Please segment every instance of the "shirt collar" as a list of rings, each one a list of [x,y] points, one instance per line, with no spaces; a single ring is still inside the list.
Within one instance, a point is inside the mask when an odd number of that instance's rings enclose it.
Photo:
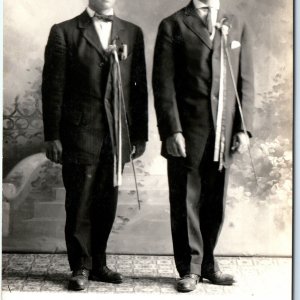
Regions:
[[[96,12],[92,9],[89,7],[88,6],[86,10],[90,17],[92,18],[94,17]],[[102,14],[106,15],[114,15],[114,11],[112,7],[110,10],[104,11],[106,12]]]
[[[220,6],[220,0],[213,0],[205,1],[208,3],[204,3],[201,1],[197,0],[193,0],[193,3],[196,9],[205,8],[210,7],[214,9],[219,10]]]

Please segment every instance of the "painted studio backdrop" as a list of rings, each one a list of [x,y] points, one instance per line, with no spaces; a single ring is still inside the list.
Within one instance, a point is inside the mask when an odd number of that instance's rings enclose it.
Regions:
[[[257,189],[248,154],[236,156],[236,161],[231,170],[230,187],[227,202],[227,212],[217,251],[218,255],[291,255],[292,243],[292,66],[292,8],[292,2],[283,0],[222,0],[223,8],[231,7],[245,15],[253,29],[256,82],[254,137],[252,141],[252,153],[259,181]],[[56,252],[65,251],[64,232],[64,194],[59,165],[50,163],[42,152],[43,135],[41,113],[41,95],[40,91],[44,49],[51,25],[79,15],[86,7],[86,0],[23,0],[13,1],[5,0],[4,5],[4,146],[3,233],[3,250],[8,251],[35,251]],[[126,167],[117,216],[109,242],[108,252],[118,253],[172,254],[167,181],[165,160],[160,157],[160,145],[153,105],[151,82],[153,51],[158,25],[162,19],[187,4],[189,0],[117,0],[116,14],[141,26],[145,34],[150,114],[149,134],[150,138],[145,155],[135,161],[138,177],[142,208],[138,211],[133,175],[130,165]]]

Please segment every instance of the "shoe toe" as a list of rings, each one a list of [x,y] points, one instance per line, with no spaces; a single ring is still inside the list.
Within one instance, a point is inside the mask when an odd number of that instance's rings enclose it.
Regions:
[[[68,289],[71,290],[77,291],[82,290],[84,290],[86,287],[86,282],[82,280],[70,280],[68,285]]]
[[[90,278],[91,280],[105,282],[118,284],[123,282],[123,277],[120,273],[113,271],[106,267],[101,270],[95,271],[91,273]]]
[[[217,271],[219,272],[208,274],[202,275],[202,278],[204,278],[208,280],[213,284],[220,285],[231,285],[236,282],[235,281],[233,276],[229,274],[225,274],[220,271]]]
[[[198,280],[199,278],[194,275],[194,277],[189,275],[180,279],[177,283],[177,290],[180,292],[188,292],[192,291],[196,289],[196,284],[197,286]]]

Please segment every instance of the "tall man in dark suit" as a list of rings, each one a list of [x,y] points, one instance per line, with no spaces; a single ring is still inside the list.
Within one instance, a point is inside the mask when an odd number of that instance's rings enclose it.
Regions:
[[[155,51],[153,77],[153,84],[159,133],[162,141],[162,155],[167,158],[170,195],[171,219],[172,236],[176,266],[181,278],[176,285],[179,292],[186,292],[194,290],[199,280],[208,279],[212,284],[231,285],[234,281],[233,276],[221,272],[214,257],[214,251],[223,220],[225,198],[228,170],[234,151],[244,152],[248,147],[251,134],[252,112],[254,93],[251,42],[248,28],[243,19],[230,13],[226,13],[219,9],[220,1],[192,0],[187,6],[162,21],[159,27]],[[226,47],[231,59],[233,76],[241,102],[244,118],[242,122],[229,66],[226,55]]]
[[[112,43],[120,55],[120,66],[124,99],[131,143],[133,150],[133,158],[137,158],[144,153],[148,133],[147,88],[143,33],[140,28],[115,16],[113,8],[116,0],[89,0],[88,8],[80,15],[72,19],[52,26],[45,52],[45,63],[43,72],[42,95],[45,137],[47,149],[47,157],[54,162],[62,163],[62,172],[66,193],[66,217],[65,236],[70,267],[73,272],[68,287],[73,290],[85,289],[88,279],[114,283],[122,282],[121,274],[111,271],[106,264],[106,246],[116,213],[118,189],[113,182],[115,161],[110,130],[115,125],[107,113],[107,106],[111,105],[107,89],[114,91],[114,82],[108,82],[112,56],[109,50]],[[125,143],[123,152],[131,153],[130,145]],[[129,160],[128,155],[122,159],[122,166]]]

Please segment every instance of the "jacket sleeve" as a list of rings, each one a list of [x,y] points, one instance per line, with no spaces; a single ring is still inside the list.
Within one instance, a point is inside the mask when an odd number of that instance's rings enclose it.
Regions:
[[[168,137],[177,132],[181,132],[182,130],[178,110],[176,98],[175,83],[174,81],[175,75],[174,46],[172,35],[172,22],[163,21],[159,27],[156,41],[154,57],[153,74],[152,81],[153,79],[154,102],[157,118],[158,128],[161,140],[163,141]]]
[[[132,69],[131,82],[131,96],[130,103],[131,119],[131,123],[130,130],[131,140],[133,144],[138,141],[142,141],[143,142],[148,140],[148,92],[147,87],[146,66],[145,53],[144,40],[142,30],[138,27],[133,53]]]
[[[45,141],[60,139],[59,129],[61,117],[61,110],[64,94],[66,67],[66,42],[62,30],[58,25],[54,25],[51,29],[45,51],[45,59],[42,78],[42,99],[43,111],[44,131]]]
[[[253,67],[252,42],[252,38],[250,30],[247,24],[245,24],[242,33],[241,44],[240,69],[238,89],[240,96],[242,108],[246,129],[250,137],[252,136],[253,124],[253,117],[254,95],[254,71]],[[245,128],[243,126],[240,115],[238,115],[238,131],[244,131]]]

